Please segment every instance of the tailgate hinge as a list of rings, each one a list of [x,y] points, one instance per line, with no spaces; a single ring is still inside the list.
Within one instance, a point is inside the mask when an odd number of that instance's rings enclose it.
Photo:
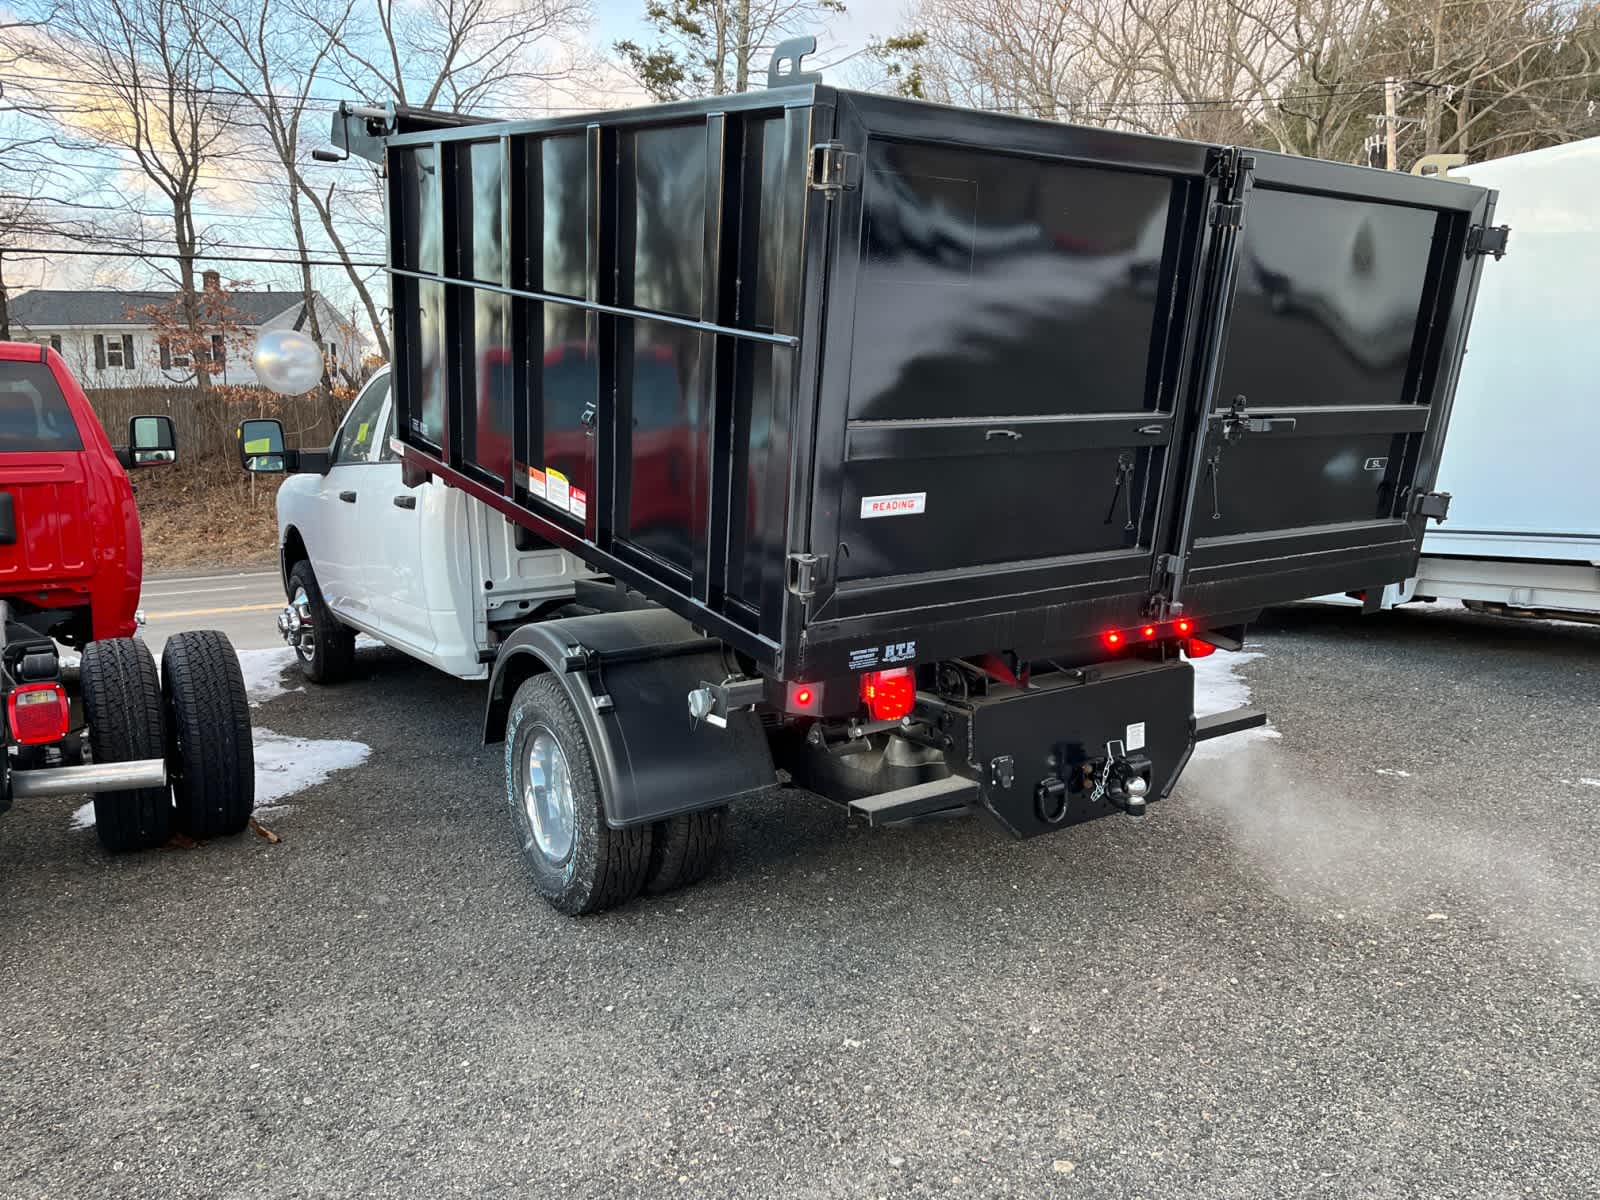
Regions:
[[[815,595],[817,582],[825,562],[825,557],[807,553],[789,554],[787,561],[787,588],[792,594],[803,599],[807,599]]]
[[[1449,492],[1420,492],[1413,495],[1411,506],[1412,515],[1427,518],[1433,518],[1441,523],[1446,519],[1452,498]]]
[[[836,192],[856,187],[859,180],[859,156],[836,141],[812,145],[808,184],[810,188],[824,192],[830,200]]]
[[[1241,229],[1243,225],[1244,206],[1241,202],[1223,203],[1219,202],[1213,205],[1210,215],[1210,223],[1211,227]]]
[[[1467,257],[1492,255],[1497,261],[1502,258],[1506,252],[1509,237],[1510,227],[1506,225],[1488,226],[1475,225],[1469,229],[1466,250]]]

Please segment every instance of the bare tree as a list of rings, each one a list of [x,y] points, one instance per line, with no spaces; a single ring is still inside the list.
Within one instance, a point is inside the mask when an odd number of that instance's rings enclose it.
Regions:
[[[318,293],[313,278],[305,209],[306,196],[316,194],[305,178],[302,134],[305,121],[319,114],[312,104],[315,86],[327,69],[334,46],[330,39],[303,38],[308,13],[315,11],[317,25],[343,29],[356,0],[303,0],[297,8],[279,0],[195,0],[189,14],[192,36],[202,44],[220,75],[241,97],[242,119],[256,131],[285,174],[283,196],[299,262],[302,299],[309,333],[320,347],[324,344]],[[329,364],[325,358],[320,391],[329,416],[336,424],[339,414]],[[368,317],[381,340],[383,324],[367,293]],[[320,142],[320,129],[311,136]]]
[[[57,74],[81,82],[96,98],[95,120],[87,126],[102,143],[128,152],[143,177],[164,197],[169,208],[183,318],[192,338],[201,336],[202,314],[195,278],[195,259],[201,248],[195,212],[206,163],[225,161],[236,105],[215,86],[215,74],[186,17],[183,0],[62,0],[47,54]],[[196,358],[193,369],[199,387],[209,388],[209,372],[204,358]]]
[[[657,33],[657,41],[648,47],[630,40],[616,43],[614,47],[626,66],[650,95],[660,101],[749,91],[758,70],[776,44],[785,37],[814,33],[833,17],[845,12],[845,0],[647,0],[644,17]]]

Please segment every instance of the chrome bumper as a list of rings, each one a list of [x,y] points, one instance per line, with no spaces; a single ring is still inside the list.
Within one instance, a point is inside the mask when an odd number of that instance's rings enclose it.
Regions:
[[[166,762],[162,759],[154,758],[121,762],[13,771],[9,778],[11,794],[17,800],[147,788],[164,787],[167,781]]]

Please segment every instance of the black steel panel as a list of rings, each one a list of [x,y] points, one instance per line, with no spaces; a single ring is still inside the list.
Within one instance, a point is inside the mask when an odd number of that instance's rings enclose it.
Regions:
[[[1173,183],[1164,177],[979,152],[970,148],[869,139],[863,151],[862,273],[856,290],[848,415],[851,421],[1132,411],[1149,409],[1147,372]]]
[[[1431,210],[1274,190],[1257,185],[1250,196],[1242,239],[1239,277],[1218,397],[1225,408],[1241,395],[1251,408],[1297,405],[1406,402],[1405,385],[1438,215]]]

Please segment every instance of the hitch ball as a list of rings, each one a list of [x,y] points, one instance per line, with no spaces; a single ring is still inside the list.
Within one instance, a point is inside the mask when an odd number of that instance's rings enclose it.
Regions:
[[[1126,779],[1123,788],[1126,796],[1124,806],[1129,815],[1142,816],[1146,810],[1146,800],[1149,790],[1149,783],[1143,775],[1135,774]]]

